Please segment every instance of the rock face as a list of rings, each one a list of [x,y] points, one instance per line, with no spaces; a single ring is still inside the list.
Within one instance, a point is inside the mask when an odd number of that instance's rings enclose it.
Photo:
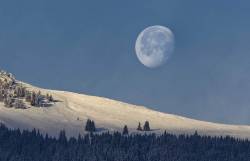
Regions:
[[[52,95],[55,101],[51,102],[51,106],[44,107],[40,106],[31,106],[25,100],[25,105],[30,107],[26,109],[6,108],[3,102],[0,102],[0,121],[11,128],[31,129],[35,128],[40,130],[43,133],[47,133],[53,136],[58,136],[60,130],[64,129],[67,135],[77,137],[79,133],[84,134],[86,133],[85,126],[88,119],[95,121],[95,132],[97,133],[109,131],[123,131],[123,127],[127,125],[129,133],[163,133],[165,130],[170,133],[181,134],[183,133],[188,134],[192,134],[196,131],[202,135],[224,136],[228,135],[239,138],[250,138],[250,126],[243,126],[219,124],[208,122],[200,121],[179,116],[155,111],[145,107],[133,105],[109,99],[63,91],[59,91],[43,89],[15,80],[15,82],[21,84],[28,91],[33,91],[37,93],[39,91],[44,94],[48,93]],[[143,125],[147,120],[150,125],[150,131],[143,131],[137,130],[139,122]]]

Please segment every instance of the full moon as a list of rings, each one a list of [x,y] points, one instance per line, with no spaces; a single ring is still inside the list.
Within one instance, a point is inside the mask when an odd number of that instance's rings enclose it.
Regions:
[[[151,68],[155,68],[160,66],[164,64],[170,57],[173,53],[174,49],[174,35],[172,31],[168,28],[163,26],[155,25],[157,26],[151,26],[143,30],[138,36],[136,41],[135,48],[136,54],[140,62],[146,66],[147,67]]]

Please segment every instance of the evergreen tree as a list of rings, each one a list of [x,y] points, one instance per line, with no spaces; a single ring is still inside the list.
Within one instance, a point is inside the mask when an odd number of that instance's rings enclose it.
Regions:
[[[63,131],[60,131],[59,136],[59,142],[64,145],[68,144],[67,143],[67,139],[65,130],[61,130]]]
[[[24,87],[20,86],[22,85],[17,85],[15,88],[14,92],[15,96],[19,98],[20,97],[25,97],[25,92],[26,92]]]
[[[91,127],[91,120],[89,119],[88,118],[85,126],[85,131],[90,131]]]
[[[123,129],[123,135],[127,135],[129,133],[128,130],[128,128],[126,124]]]
[[[93,121],[89,119],[88,119],[85,126],[85,130],[89,132],[95,132],[96,130],[96,129],[94,121]]]
[[[44,97],[41,93],[40,91],[37,93],[33,91],[31,95],[31,101],[30,102],[31,106],[41,107],[42,103],[42,101]]]
[[[225,137],[200,136],[198,133],[191,135],[178,135],[168,134],[165,132],[161,135],[156,135],[152,134],[148,135],[133,135],[125,136],[118,132],[95,134],[91,133],[83,136],[79,135],[78,139],[74,138],[67,139],[65,131],[61,131],[58,138],[52,137],[48,135],[43,136],[40,132],[34,129],[33,131],[14,129],[9,129],[1,123],[0,125],[0,160],[3,161],[80,161],[249,161],[250,141],[247,139],[237,139],[229,136]]]
[[[35,106],[41,107],[41,102],[43,98],[42,93],[41,95],[41,91],[39,91],[36,95],[35,102]]]
[[[141,123],[139,122],[137,129],[138,131],[142,131]]]
[[[1,89],[1,85],[0,87],[0,101],[1,103],[4,99],[4,91],[5,90]]]
[[[28,91],[26,91],[25,94],[25,101],[30,102],[31,102],[32,96],[30,92]]]
[[[95,132],[96,130],[95,123],[92,119],[91,124],[91,132]]]
[[[150,126],[148,121],[146,121],[143,128],[144,131],[150,131]]]
[[[37,97],[35,92],[33,91],[31,95],[31,101],[30,102],[31,106],[36,106],[36,97]]]
[[[8,108],[13,107],[13,99],[11,95],[7,95],[4,99],[4,103],[5,107],[10,107]]]
[[[49,101],[52,102],[54,102],[54,99],[52,95],[49,96]]]
[[[46,97],[46,98],[49,102],[53,102],[54,100],[52,95],[49,95],[47,92]]]

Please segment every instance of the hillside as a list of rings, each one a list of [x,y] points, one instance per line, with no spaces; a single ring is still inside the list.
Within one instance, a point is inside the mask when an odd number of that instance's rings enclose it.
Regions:
[[[67,136],[78,136],[79,133],[83,134],[85,133],[84,128],[86,121],[89,118],[95,121],[98,132],[113,131],[121,131],[124,125],[128,125],[129,131],[131,133],[139,133],[136,129],[139,121],[143,124],[147,119],[150,122],[151,132],[159,133],[166,130],[170,133],[184,133],[191,134],[198,130],[198,134],[215,135],[220,135],[224,136],[228,135],[241,138],[250,138],[250,126],[243,126],[219,124],[195,120],[175,115],[158,112],[145,107],[133,105],[105,98],[86,95],[69,92],[44,89],[40,88],[21,82],[17,81],[18,84],[22,84],[28,91],[41,91],[42,94],[51,94],[54,100],[56,100],[47,107],[36,107],[30,106],[26,103],[27,108],[23,109],[15,108],[6,108],[3,102],[0,102],[0,121],[9,127],[13,128],[30,129],[37,128],[43,133],[47,133],[53,136],[57,136],[60,130],[65,129]]]

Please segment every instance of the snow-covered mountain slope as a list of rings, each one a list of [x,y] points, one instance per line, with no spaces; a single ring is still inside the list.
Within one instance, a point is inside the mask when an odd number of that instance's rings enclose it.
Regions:
[[[84,128],[87,118],[93,119],[99,132],[112,131],[121,131],[124,125],[128,125],[129,131],[131,133],[135,133],[139,122],[143,124],[147,120],[150,122],[151,132],[159,133],[165,131],[178,134],[183,133],[191,134],[198,130],[198,134],[215,135],[220,135],[224,136],[228,135],[241,138],[250,138],[250,126],[242,126],[219,124],[195,120],[179,116],[159,112],[140,106],[133,105],[105,98],[104,98],[69,92],[42,89],[25,84],[30,90],[39,90],[44,94],[48,93],[52,94],[55,99],[58,100],[53,106],[40,108],[36,107],[32,107],[27,109],[6,108],[0,101],[0,121],[9,127],[14,128],[27,129],[31,129],[35,128],[40,130],[42,132],[53,136],[57,136],[60,130],[65,129],[67,136],[78,136],[79,133],[83,134],[85,133]]]

